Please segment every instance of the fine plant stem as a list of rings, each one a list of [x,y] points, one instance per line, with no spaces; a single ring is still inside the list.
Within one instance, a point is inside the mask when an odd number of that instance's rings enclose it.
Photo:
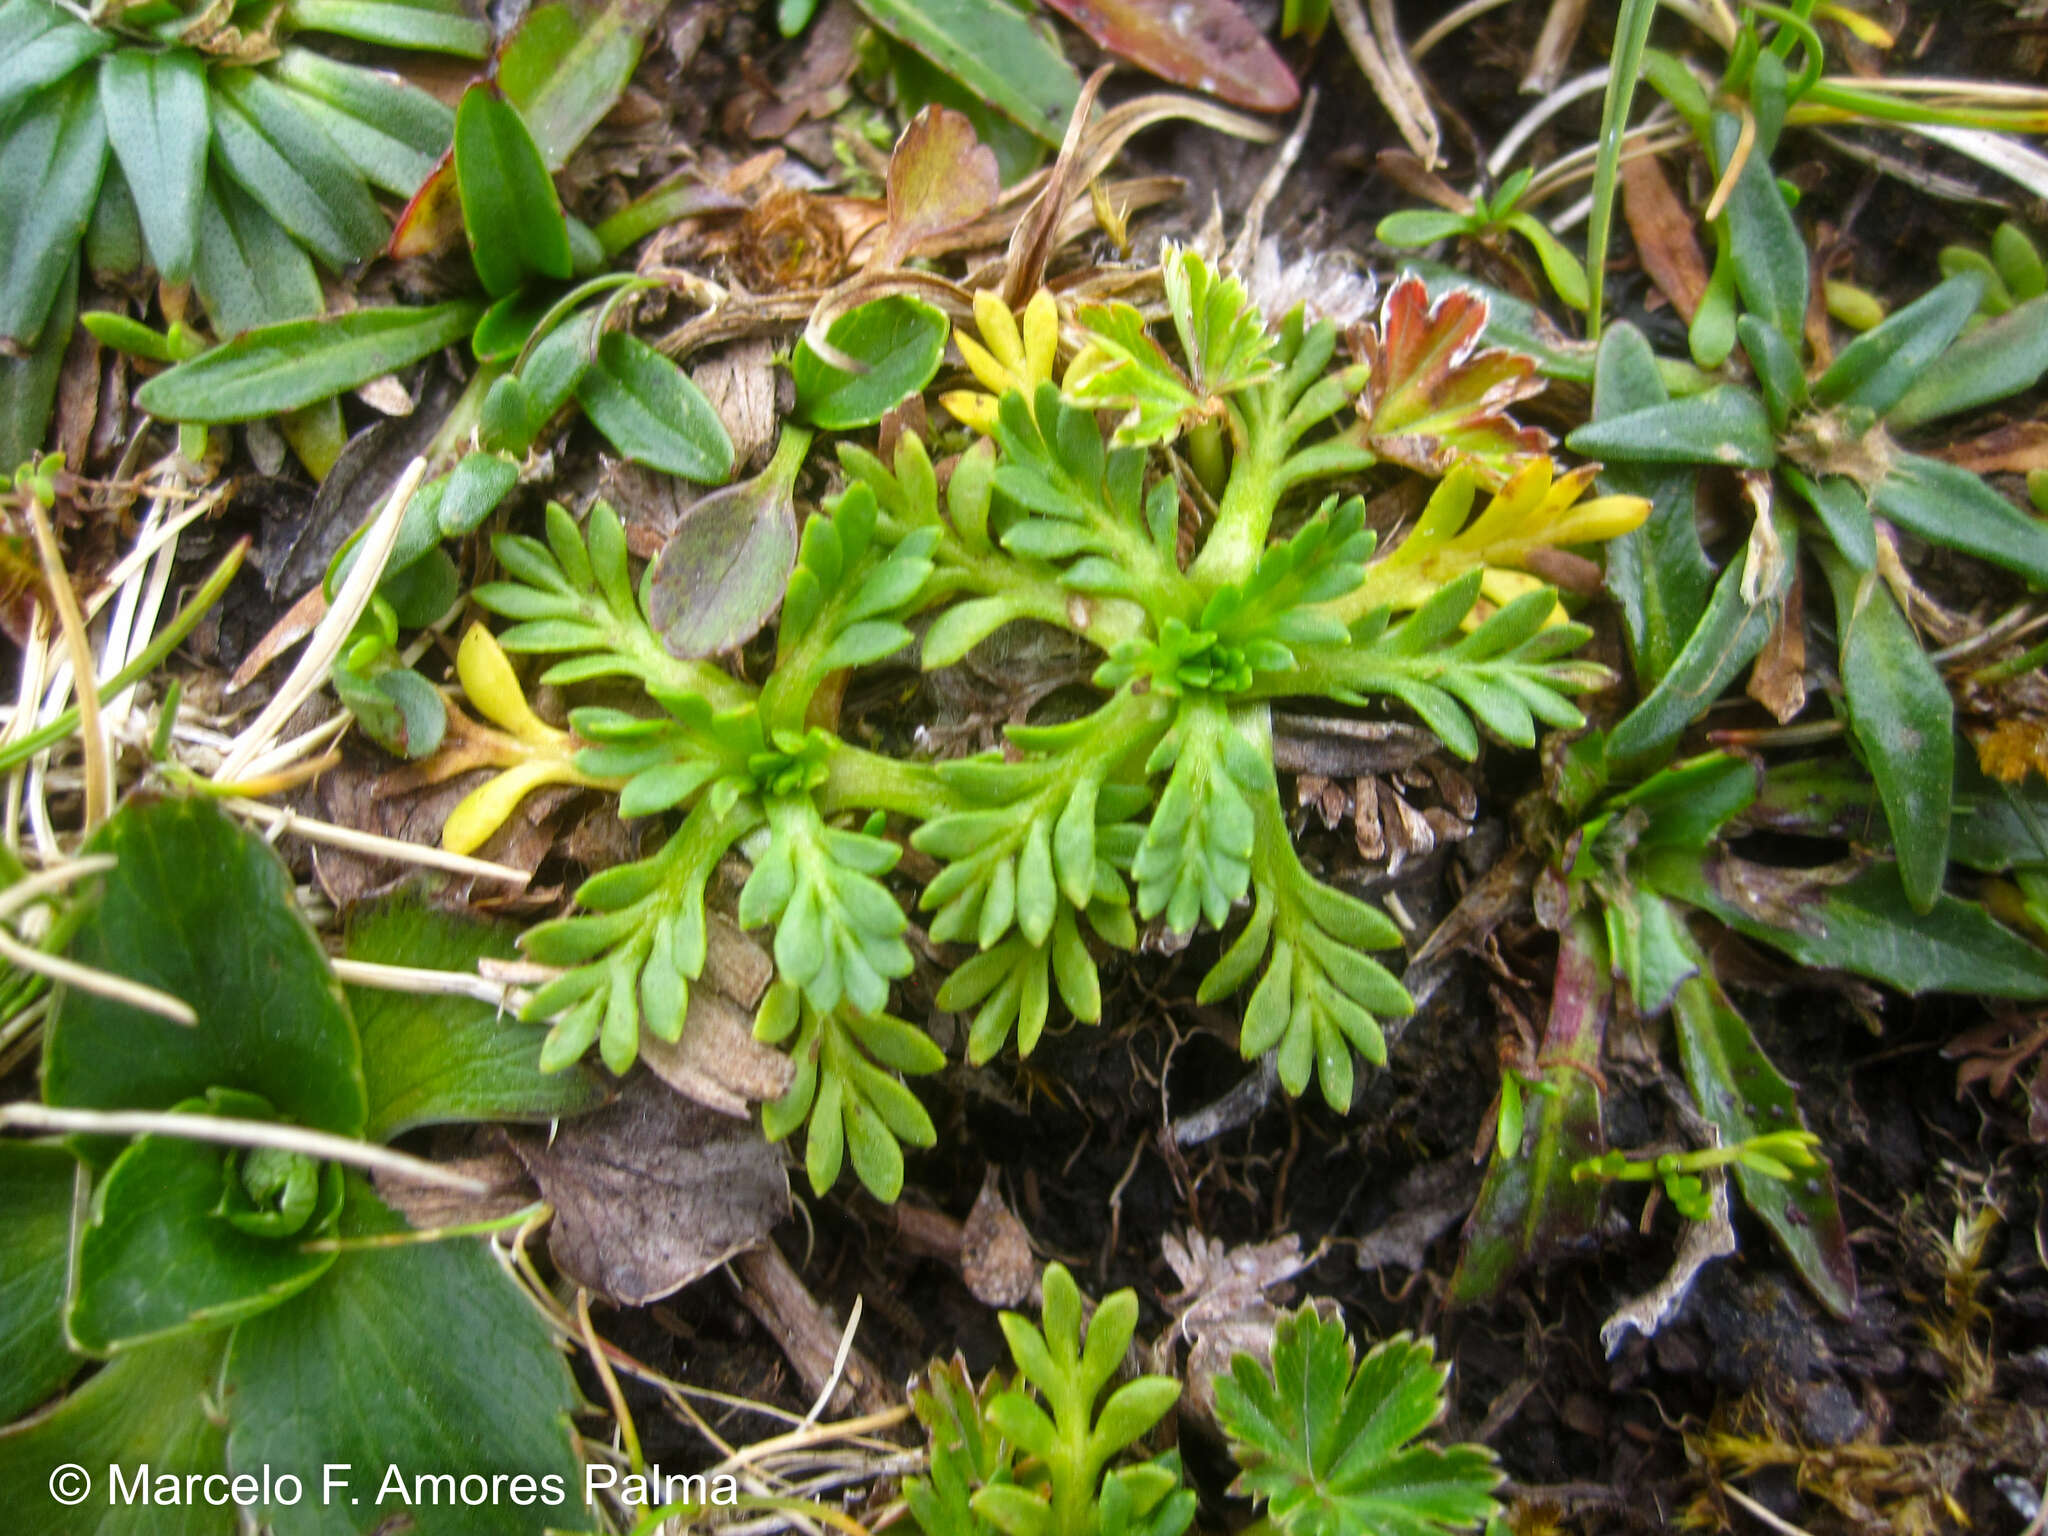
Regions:
[[[473,1195],[489,1194],[489,1184],[439,1165],[374,1144],[298,1126],[209,1115],[130,1111],[100,1111],[51,1107],[32,1103],[0,1104],[0,1127],[41,1133],[122,1136],[158,1135],[230,1146],[272,1148],[372,1171],[379,1171]]]
[[[930,765],[904,761],[844,744],[831,754],[829,775],[818,791],[821,812],[828,814],[847,809],[878,809],[922,820],[964,809],[955,793],[943,785]]]
[[[372,1251],[419,1245],[465,1237],[484,1236],[515,1228],[536,1217],[553,1213],[546,1201],[537,1201],[502,1217],[446,1226],[383,1233],[361,1238],[322,1238],[300,1243],[298,1251],[305,1253]]]
[[[117,693],[151,673],[195,627],[232,581],[252,543],[246,537],[231,549],[187,605],[174,618],[131,663],[100,684],[101,692]],[[49,723],[0,749],[0,772],[13,767],[70,735],[79,726],[80,712],[76,704]]]
[[[1586,264],[1588,283],[1587,338],[1597,341],[1601,326],[1605,264],[1611,233],[1623,138],[1657,6],[1657,0],[1624,0],[1617,26],[1616,45],[1604,99],[1598,158],[1594,178],[1592,210],[1588,222]]]
[[[89,835],[103,823],[111,808],[113,779],[101,717],[99,692],[94,677],[95,668],[85,624],[46,511],[40,500],[32,496],[25,500],[50,595],[72,660],[78,717],[82,730],[85,767],[85,832]]]

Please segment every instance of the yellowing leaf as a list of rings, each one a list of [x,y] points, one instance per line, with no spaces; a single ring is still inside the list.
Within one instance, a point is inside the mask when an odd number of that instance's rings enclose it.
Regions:
[[[557,748],[567,741],[566,734],[547,725],[532,711],[507,656],[494,636],[481,624],[472,624],[458,648],[457,672],[465,693],[481,714],[525,744]]]
[[[979,290],[973,298],[978,341],[958,326],[953,337],[974,377],[988,393],[960,389],[941,394],[939,403],[960,422],[985,435],[994,433],[999,399],[1013,389],[1033,399],[1040,384],[1052,381],[1056,358],[1059,327],[1057,304],[1050,292],[1040,289],[1025,306],[1021,331],[1017,318],[992,290]]]

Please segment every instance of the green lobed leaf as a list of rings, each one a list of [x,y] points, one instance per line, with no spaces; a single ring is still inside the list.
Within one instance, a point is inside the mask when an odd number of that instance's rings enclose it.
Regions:
[[[213,1329],[267,1311],[312,1284],[334,1261],[334,1253],[303,1251],[301,1240],[327,1236],[339,1211],[340,1168],[327,1164],[313,1219],[283,1236],[257,1235],[219,1217],[242,1152],[212,1143],[152,1135],[133,1140],[100,1179],[78,1241],[75,1280],[65,1325],[69,1336],[85,1351],[102,1355],[170,1336]],[[264,1102],[250,1094],[216,1090],[173,1107],[175,1112],[266,1119]]]
[[[326,317],[261,326],[147,381],[135,396],[138,406],[161,419],[219,424],[251,420],[324,400],[409,364],[466,336],[478,318],[479,306],[465,299],[422,308],[402,306],[365,308]]]
[[[211,133],[204,63],[196,53],[180,48],[157,53],[139,49],[122,49],[104,62],[99,70],[99,99],[109,141],[130,189],[153,262],[164,280],[175,285],[190,277],[198,240],[198,213]]]
[[[723,482],[733,468],[733,448],[723,424],[711,403],[675,363],[629,333],[609,332],[598,343],[596,360],[577,377],[574,393],[586,416],[623,455],[639,463],[700,483]]]
[[[126,1502],[114,1500],[104,1482],[107,1467],[118,1466],[130,1477],[143,1465],[181,1491],[186,1477],[221,1473],[226,1432],[215,1409],[225,1337],[219,1333],[164,1342],[122,1354],[44,1416],[0,1430],[0,1486],[9,1490],[9,1524],[16,1536],[235,1536],[241,1526],[232,1504],[210,1505],[202,1501]],[[52,1469],[68,1463],[88,1468],[94,1481],[90,1496],[80,1505],[59,1504],[52,1496]]]
[[[796,416],[814,426],[835,432],[872,426],[904,398],[921,392],[937,374],[950,328],[944,313],[926,302],[904,295],[894,295],[861,305],[838,317],[826,331],[827,344],[868,369],[852,374],[827,362],[799,340],[791,366],[796,388]]]
[[[474,1120],[552,1120],[595,1107],[604,1097],[601,1085],[582,1071],[542,1074],[538,1054],[547,1029],[506,1019],[497,1008],[476,998],[350,986],[346,993],[361,1037],[368,1105],[367,1137],[384,1141],[416,1126]],[[510,960],[517,955],[516,930],[509,925],[464,919],[406,897],[357,908],[350,916],[344,953],[352,960],[474,975],[480,958]]]
[[[210,798],[182,800],[144,796],[130,799],[86,845],[87,852],[112,854],[119,863],[82,902],[66,954],[77,962],[154,987],[187,1001],[200,1015],[197,1026],[185,1026],[76,989],[62,994],[45,1029],[43,1095],[48,1104],[103,1109],[164,1109],[221,1085],[260,1095],[291,1121],[343,1135],[359,1135],[367,1119],[364,1083],[355,1031],[317,939],[296,906],[290,874],[266,841],[232,821]]]
[[[476,1239],[360,1249],[342,1254],[319,1283],[292,1303],[236,1328],[222,1377],[230,1414],[226,1456],[231,1472],[260,1474],[264,1466],[307,1469],[308,1480],[326,1465],[347,1466],[348,1495],[260,1506],[251,1515],[278,1536],[353,1536],[405,1515],[415,1536],[540,1536],[546,1528],[581,1524],[581,1470],[569,1422],[579,1395],[542,1317]],[[350,1179],[341,1236],[365,1240],[406,1233],[406,1225],[359,1179]],[[557,1501],[464,1501],[448,1491],[466,1476],[548,1479]],[[379,1498],[386,1468],[403,1469],[405,1495]]]
[[[62,1324],[70,1253],[76,1160],[61,1148],[11,1141],[0,1144],[0,1224],[8,1238],[0,1248],[0,1424],[5,1424],[41,1405],[73,1376],[82,1363],[66,1345]],[[4,1440],[0,1440],[0,1464],[5,1462]]]

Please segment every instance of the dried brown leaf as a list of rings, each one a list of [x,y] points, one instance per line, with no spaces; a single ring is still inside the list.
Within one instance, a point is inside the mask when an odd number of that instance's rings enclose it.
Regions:
[[[970,1291],[987,1306],[1016,1307],[1034,1295],[1038,1282],[1038,1270],[1026,1228],[1005,1203],[998,1186],[998,1170],[992,1166],[986,1171],[983,1186],[963,1228],[960,1255],[961,1271]]]
[[[1646,274],[1689,325],[1709,283],[1709,271],[1698,241],[1692,217],[1672,187],[1659,161],[1651,155],[1625,159],[1622,166],[1624,212]]]
[[[1105,50],[1171,82],[1251,110],[1277,113],[1291,111],[1300,101],[1300,88],[1285,63],[1235,0],[1046,0],[1048,8],[1067,18]]]
[[[980,142],[971,121],[964,114],[939,105],[927,105],[906,127],[891,153],[886,180],[887,227],[870,260],[871,270],[897,267],[928,240],[976,222],[992,207],[1002,187],[995,153]]]

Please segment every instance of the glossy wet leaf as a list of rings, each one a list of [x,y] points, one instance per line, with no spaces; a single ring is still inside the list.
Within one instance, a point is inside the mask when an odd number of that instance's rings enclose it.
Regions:
[[[398,306],[360,309],[326,317],[259,327],[148,381],[136,394],[137,405],[162,419],[217,424],[252,420],[326,399],[410,364],[468,335],[480,312],[474,301],[460,300],[427,307]]]
[[[876,26],[921,55],[979,97],[1049,144],[1060,142],[1079,96],[1080,78],[1045,35],[1007,0],[857,0],[861,10]]]
[[[318,1284],[287,1305],[237,1328],[223,1375],[231,1416],[226,1456],[232,1471],[349,1464],[355,1503],[307,1498],[254,1511],[277,1536],[359,1536],[379,1522],[409,1513],[416,1536],[540,1536],[544,1528],[579,1527],[582,1482],[568,1419],[579,1398],[545,1321],[475,1238],[344,1252]],[[567,1493],[565,1504],[462,1503],[426,1494],[375,1501],[378,1480],[393,1465],[411,1477],[558,1477]],[[341,1234],[355,1239],[402,1233],[406,1224],[380,1202],[364,1182],[350,1178]]]
[[[0,336],[33,344],[51,310],[91,216],[107,158],[107,137],[95,86],[90,74],[84,71],[30,99],[0,130]]]
[[[495,87],[478,82],[466,91],[457,109],[454,127],[454,165],[465,230],[477,275],[493,298],[510,294],[536,278],[566,282],[572,276],[572,259],[566,222],[548,168],[519,112]]]
[[[1822,562],[1835,598],[1840,667],[1850,723],[1884,805],[1905,890],[1916,908],[1926,912],[1939,894],[1947,868],[1955,748],[1953,699],[1885,583],[1872,573],[1860,576],[1839,559]]]
[[[923,390],[937,373],[950,327],[942,311],[920,300],[898,295],[869,302],[837,318],[825,333],[828,344],[868,368],[866,373],[849,373],[822,360],[805,342],[799,341],[791,368],[796,384],[798,418],[825,430],[844,431],[873,425],[904,398]]]
[[[609,332],[599,341],[596,360],[581,372],[573,388],[586,416],[621,453],[641,464],[702,483],[723,481],[733,468],[733,447],[719,416],[703,394],[675,363],[629,333]]]
[[[720,654],[743,644],[763,627],[779,605],[799,548],[792,487],[810,434],[791,428],[775,459],[758,477],[705,495],[687,509],[654,564],[647,589],[647,616],[670,654],[687,659]]]
[[[301,1240],[327,1235],[339,1208],[339,1168],[324,1170],[315,1216],[296,1235],[253,1235],[220,1218],[226,1182],[236,1176],[236,1150],[215,1143],[147,1135],[132,1142],[116,1159],[97,1185],[79,1241],[67,1330],[81,1348],[100,1355],[175,1334],[212,1329],[267,1310],[312,1284],[333,1262],[334,1254],[303,1251]],[[212,1105],[194,1099],[176,1107],[179,1113],[221,1113],[243,1118],[265,1118],[254,1095],[228,1093]]]
[[[205,70],[198,54],[182,48],[158,53],[132,48],[118,50],[99,70],[99,99],[109,141],[130,189],[153,262],[165,281],[179,284],[190,276],[197,243],[197,224],[210,130]]]
[[[0,1219],[8,1238],[0,1248],[0,1424],[5,1424],[39,1406],[73,1376],[83,1362],[67,1348],[61,1325],[70,1254],[75,1158],[60,1148],[10,1141],[0,1145]],[[0,1463],[5,1461],[4,1441],[0,1441]]]
[[[1300,100],[1300,89],[1288,67],[1235,0],[1047,0],[1047,7],[1073,22],[1102,48],[1170,82],[1253,111],[1290,112]]]
[[[190,1028],[78,990],[63,993],[46,1027],[43,1092],[47,1103],[87,1108],[164,1109],[220,1085],[260,1095],[288,1120],[345,1135],[359,1135],[367,1114],[357,1039],[319,942],[297,907],[290,875],[271,846],[208,800],[143,797],[131,799],[86,846],[120,861],[86,897],[66,953],[81,964],[144,983],[187,1001],[200,1017]]]
[[[367,1136],[384,1141],[416,1126],[475,1120],[547,1120],[576,1114],[602,1101],[603,1089],[581,1070],[543,1074],[539,1068],[539,1050],[547,1028],[518,1022],[488,1003],[473,998],[380,988],[352,987],[346,991],[362,1042],[368,1106]],[[474,975],[479,959],[515,959],[517,928],[461,917],[403,897],[356,909],[349,922],[344,950],[350,960]]]
[[[1749,1025],[1711,975],[1702,974],[1679,987],[1673,1017],[1687,1080],[1701,1113],[1719,1129],[1725,1146],[1762,1134],[1806,1128],[1794,1090],[1758,1046]],[[1824,1162],[1817,1168],[1795,1170],[1792,1180],[1780,1179],[1740,1162],[1733,1171],[1746,1205],[1764,1221],[1803,1279],[1831,1313],[1843,1318],[1854,1312],[1857,1299],[1856,1272],[1830,1166]]]
[[[234,1506],[179,1502],[172,1505],[112,1502],[104,1481],[108,1465],[119,1466],[130,1475],[142,1465],[183,1485],[183,1477],[221,1472],[226,1434],[214,1410],[225,1337],[217,1333],[144,1347],[117,1358],[44,1417],[0,1431],[0,1485],[9,1491],[9,1529],[21,1536],[234,1536],[240,1527]],[[52,1468],[68,1462],[91,1469],[95,1495],[77,1507],[59,1505],[49,1494]]]

